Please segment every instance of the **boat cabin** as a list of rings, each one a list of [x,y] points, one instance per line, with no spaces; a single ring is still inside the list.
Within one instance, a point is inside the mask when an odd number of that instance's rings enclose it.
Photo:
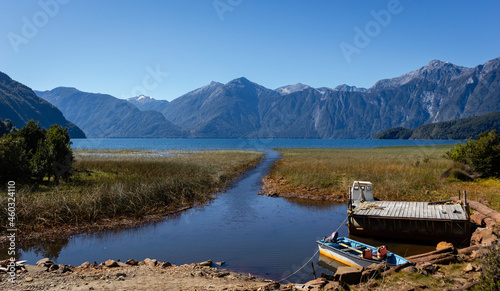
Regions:
[[[373,193],[372,184],[371,182],[363,181],[354,181],[353,185],[350,189],[350,202],[355,202],[374,201]]]

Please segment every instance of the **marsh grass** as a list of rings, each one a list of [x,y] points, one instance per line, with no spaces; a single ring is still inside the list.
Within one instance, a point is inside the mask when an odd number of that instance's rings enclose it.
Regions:
[[[281,191],[306,191],[315,193],[319,196],[326,196],[331,195],[347,198],[349,188],[355,180],[370,181],[374,184],[374,196],[382,200],[411,201],[435,201],[449,198],[451,196],[457,196],[459,190],[467,190],[469,199],[475,199],[483,197],[490,201],[495,209],[500,209],[500,179],[487,179],[465,182],[454,179],[441,179],[442,174],[453,165],[452,161],[444,158],[444,154],[451,149],[453,145],[387,147],[363,149],[279,149],[285,156],[274,165],[270,175],[271,179],[279,181]]]
[[[76,170],[70,181],[54,186],[40,186],[36,188],[22,187],[18,189],[16,205],[18,224],[22,227],[38,227],[62,225],[76,225],[95,222],[102,219],[111,219],[123,217],[141,217],[148,214],[159,214],[187,206],[204,203],[211,199],[215,193],[228,185],[231,180],[244,171],[257,164],[261,157],[262,153],[242,151],[198,151],[186,152],[172,157],[150,157],[125,154],[106,158],[91,156],[78,156],[74,165]],[[1,202],[3,206],[6,202],[6,195],[2,192]]]

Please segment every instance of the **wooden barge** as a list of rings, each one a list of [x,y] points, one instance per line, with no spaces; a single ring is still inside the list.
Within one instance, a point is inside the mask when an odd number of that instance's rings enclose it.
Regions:
[[[350,196],[348,210],[348,225],[349,233],[359,236],[367,236],[418,241],[438,242],[445,241],[460,244],[465,244],[469,242],[471,235],[471,226],[465,198],[463,204],[448,202],[411,202],[389,201],[374,201],[372,183],[361,181],[355,181],[349,192]]]

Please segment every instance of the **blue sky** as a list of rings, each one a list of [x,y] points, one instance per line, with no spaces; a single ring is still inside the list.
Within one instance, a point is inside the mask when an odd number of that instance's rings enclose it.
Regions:
[[[47,90],[60,86],[75,87],[83,91],[105,93],[121,98],[144,93],[157,99],[171,100],[183,94],[214,81],[225,83],[242,76],[271,89],[300,82],[315,87],[333,87],[344,83],[361,87],[371,87],[378,79],[391,78],[421,67],[436,58],[459,65],[471,67],[500,56],[500,1],[450,1],[386,0],[382,1],[214,0],[169,1],[93,0],[48,0],[34,1],[0,0],[0,69],[16,80],[36,90]]]

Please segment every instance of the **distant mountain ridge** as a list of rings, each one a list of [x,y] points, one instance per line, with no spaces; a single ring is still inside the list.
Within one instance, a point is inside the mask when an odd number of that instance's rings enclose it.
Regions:
[[[474,68],[467,68],[454,65],[448,62],[433,60],[424,67],[392,79],[381,80],[368,89],[345,85],[341,85],[334,88],[314,88],[300,83],[270,90],[243,78],[236,79],[226,84],[214,83],[188,93],[174,100],[160,110],[169,121],[190,131],[190,136],[203,137],[269,137],[292,138],[371,138],[377,133],[387,129],[399,126],[413,128],[429,123],[450,120],[483,114],[500,109],[500,59],[496,58]]]
[[[40,122],[40,126],[47,129],[52,125],[55,124],[68,128],[68,132],[71,138],[86,138],[84,132],[74,124],[65,119],[61,111],[53,105],[37,96],[33,90],[26,86],[18,82],[13,80],[6,74],[0,72],[0,118],[3,120],[10,119],[15,127],[20,128],[24,127],[31,118],[36,122]]]
[[[167,105],[169,102],[166,100],[157,100],[149,96],[140,95],[140,96],[133,97],[126,99],[126,100],[134,105],[140,110],[144,111],[151,110],[157,110],[162,107]]]
[[[139,137],[148,136],[234,138],[371,138],[376,134],[385,130],[397,127],[412,129],[426,124],[476,116],[500,110],[500,57],[473,68],[457,66],[448,62],[433,60],[421,68],[391,79],[380,80],[368,89],[345,85],[340,85],[334,88],[315,88],[301,83],[280,87],[274,90],[266,88],[243,77],[231,81],[225,84],[214,82],[185,94],[169,102],[144,96],[129,98],[127,103],[137,109],[148,110],[150,121],[155,126],[149,126],[135,119],[123,120],[115,116],[113,122],[107,121],[107,113],[98,107],[86,105],[87,101],[69,104],[70,97],[65,94],[67,101],[57,102],[57,91],[49,99],[63,111],[65,115],[93,136],[112,137],[117,136]],[[116,111],[116,106],[128,107],[115,100],[112,106],[98,105],[112,112]],[[116,123],[130,123],[141,126],[131,126],[125,131],[117,129]],[[99,119],[93,118],[93,110],[100,110]],[[168,122],[162,121],[155,111],[161,113]],[[138,114],[134,109],[128,108],[132,115]],[[85,109],[77,114],[74,108]],[[102,123],[97,128],[91,123]],[[160,133],[165,126],[170,129]]]
[[[39,96],[60,108],[67,118],[80,126],[87,136],[95,138],[102,137],[152,137],[156,138],[177,137],[181,137],[185,136],[185,132],[178,127],[168,122],[162,114],[156,111],[141,111],[131,103],[114,97],[110,95],[82,92],[74,88],[63,87],[59,87],[49,91],[35,91]]]
[[[481,134],[494,129],[500,132],[500,111],[494,112],[475,117],[471,117],[455,120],[423,125],[414,129],[408,129],[400,127],[387,130],[374,136],[374,139],[466,139],[471,138],[476,139]]]

